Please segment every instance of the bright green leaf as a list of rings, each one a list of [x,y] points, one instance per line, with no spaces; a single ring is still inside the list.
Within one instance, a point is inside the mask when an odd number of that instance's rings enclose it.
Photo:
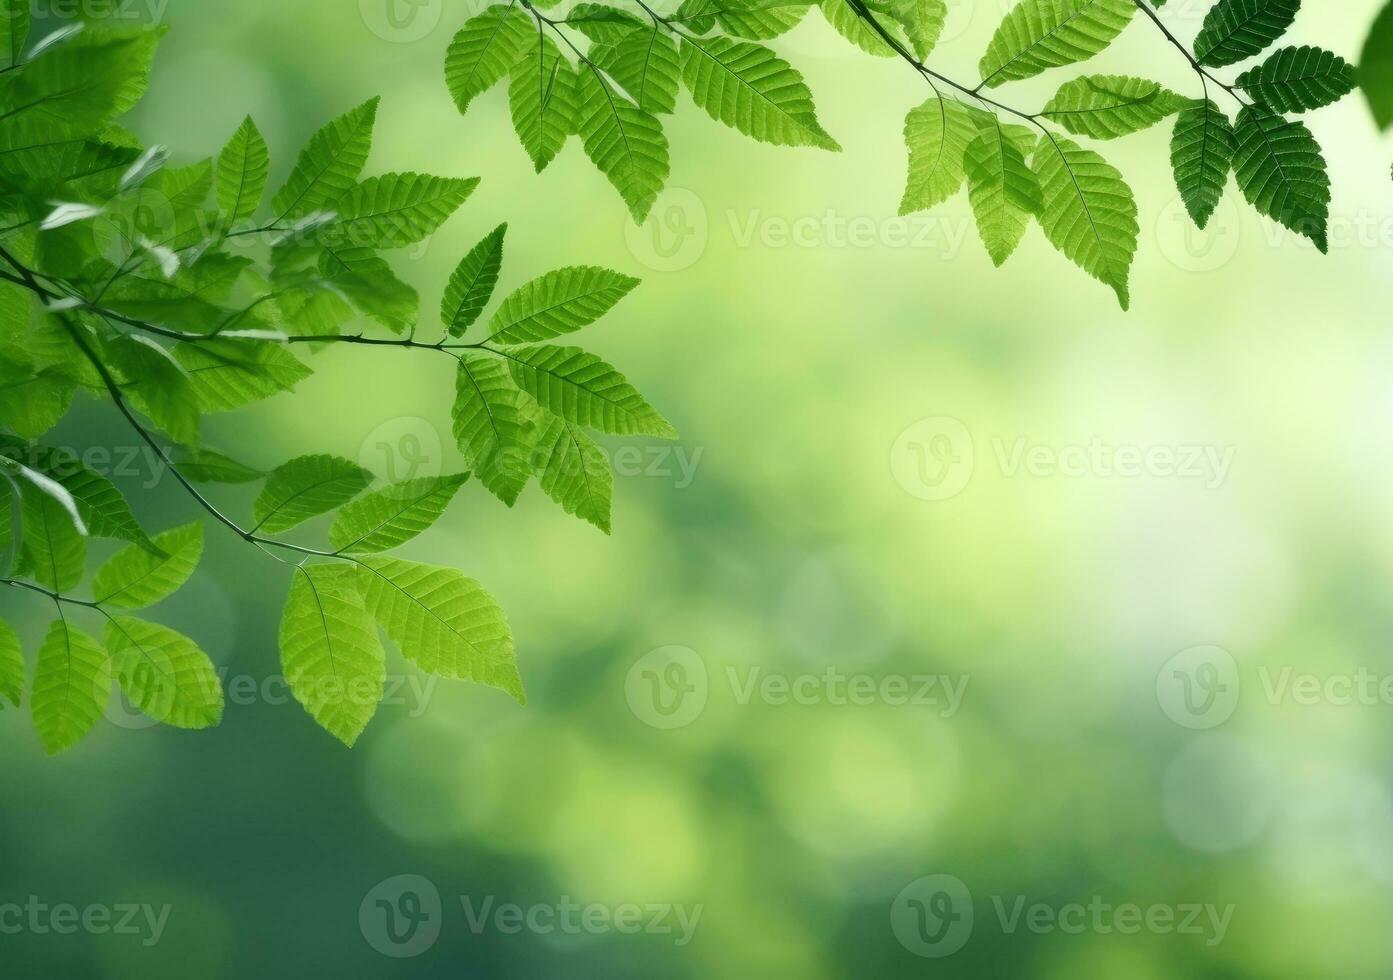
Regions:
[[[1064,139],[1043,138],[1034,156],[1033,166],[1041,184],[1042,204],[1038,217],[1048,239],[1059,251],[1091,275],[1113,288],[1124,311],[1129,305],[1129,274],[1138,243],[1139,229],[1135,198],[1120,174],[1095,153]]]
[[[430,235],[464,203],[479,182],[477,178],[465,179],[444,178],[412,173],[396,173],[368,179],[351,190],[332,206],[340,219],[333,232],[344,237],[348,245],[378,248],[397,248],[415,244]]]
[[[548,423],[537,438],[538,472],[541,488],[567,512],[593,524],[607,534],[611,531],[611,505],[613,478],[608,459],[598,445],[578,427],[556,416],[549,416]]]
[[[379,99],[374,98],[329,123],[314,135],[300,155],[296,165],[285,185],[275,196],[272,206],[282,219],[302,217],[330,206],[354,186],[366,162],[370,150]]]
[[[55,754],[73,746],[90,732],[106,705],[110,694],[110,663],[106,652],[96,640],[60,619],[53,623],[39,650],[31,699],[34,723],[47,754]]]
[[[811,95],[801,75],[772,51],[760,45],[716,36],[708,39],[684,37],[681,45],[682,77],[695,102],[714,119],[762,142],[792,146],[813,146],[836,151],[841,147],[825,132],[816,117]]]
[[[309,519],[339,507],[355,497],[372,482],[372,474],[347,459],[322,454],[302,456],[285,463],[272,472],[253,507],[257,530],[267,533],[276,533],[288,530]]]
[[[1039,114],[1061,124],[1072,133],[1090,136],[1097,139],[1110,139],[1141,131],[1182,110],[1188,103],[1185,99],[1155,82],[1135,77],[1094,75],[1079,78],[1066,83]]]
[[[123,609],[141,609],[159,602],[182,587],[194,571],[202,555],[204,542],[202,523],[193,523],[158,534],[153,541],[161,555],[135,545],[127,548],[111,557],[98,571],[93,582],[93,596],[102,604]]]
[[[536,34],[529,50],[521,56],[511,70],[509,88],[509,106],[514,127],[538,174],[556,157],[570,135],[577,133],[579,124],[578,81],[575,71],[566,61],[550,38]]]
[[[527,343],[544,340],[578,330],[599,319],[639,284],[639,280],[611,270],[590,266],[577,266],[555,270],[525,284],[508,296],[494,314],[489,325],[492,341],[504,344]]]
[[[270,159],[266,142],[249,115],[220,154],[217,166],[217,197],[223,214],[229,223],[235,223],[251,218],[260,205],[268,179]]]
[[[422,533],[438,520],[458,490],[468,478],[468,474],[419,478],[392,485],[354,500],[340,510],[329,533],[330,542],[339,552],[358,554],[380,552],[399,546]]]
[[[587,156],[620,193],[636,223],[644,222],[669,173],[668,144],[657,119],[633,104],[594,71],[581,69],[579,76],[579,106],[578,129]]]
[[[497,284],[502,262],[504,239],[507,228],[506,222],[498,227],[471,249],[452,275],[443,299],[441,317],[451,336],[459,337],[475,322],[490,299]]]
[[[461,358],[457,376],[457,391],[452,413],[453,429],[460,451],[482,484],[506,504],[512,507],[531,476],[530,458],[535,436],[535,428],[531,415],[533,409],[523,392],[515,385],[507,369],[497,359],[466,351]]]
[[[452,679],[466,680],[499,688],[525,704],[526,697],[517,667],[513,638],[502,610],[487,591],[459,571],[385,557],[362,558],[358,571],[359,588],[372,615],[407,657],[429,674]]]
[[[1020,0],[999,26],[980,64],[980,70],[985,86],[996,87],[1008,81],[1032,77],[1048,69],[1084,61],[1104,50],[1127,26],[1137,11],[1135,0]]]
[[[126,616],[114,616],[106,623],[105,636],[114,671],[125,694],[138,709],[155,721],[188,730],[200,730],[217,726],[222,719],[224,697],[219,678],[212,662],[193,640],[167,627]]]
[[[1041,208],[1041,194],[1038,180],[1025,159],[1034,144],[1034,135],[1021,127],[1005,127],[994,121],[983,125],[980,134],[967,148],[965,158],[970,200],[980,235],[995,265],[1001,266],[1016,249],[1024,235],[1030,219]]]
[[[0,710],[4,710],[3,700],[7,699],[13,706],[19,707],[22,700],[25,677],[25,666],[20,639],[10,625],[0,619]]]
[[[182,343],[175,347],[174,355],[186,372],[201,408],[209,412],[229,411],[292,389],[313,372],[280,343],[246,339],[211,338],[193,343]]]
[[[294,696],[323,728],[350,748],[371,720],[383,695],[385,680],[385,656],[375,626],[364,605],[351,568],[319,565],[296,568],[280,626],[279,639],[283,672]]]
[[[931,208],[953,196],[961,187],[965,178],[965,154],[967,146],[978,134],[973,111],[961,103],[937,95],[910,111],[905,121],[904,138],[909,153],[909,166],[906,187],[900,207],[900,215],[906,215]]]
[[[511,349],[505,352],[514,381],[545,409],[578,425],[620,435],[651,435],[663,438],[676,438],[677,434],[671,424],[654,410],[639,393],[618,371],[597,357],[577,348],[538,345],[533,347]]]
[[[518,6],[500,4],[488,8],[468,21],[453,39],[448,49],[445,70],[446,84],[460,113],[466,112],[473,99],[502,79],[519,59],[536,33],[532,21]]]
[[[628,32],[610,43],[593,45],[589,53],[591,60],[626,90],[642,111],[654,114],[672,113],[676,106],[682,68],[676,44],[667,32],[655,24],[648,29]]]

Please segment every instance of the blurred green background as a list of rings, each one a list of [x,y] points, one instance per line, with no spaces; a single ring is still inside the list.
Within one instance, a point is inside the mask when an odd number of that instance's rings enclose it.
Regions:
[[[460,216],[396,265],[431,309],[459,256],[501,220],[511,224],[502,290],[562,264],[597,263],[642,276],[645,284],[593,330],[588,345],[623,369],[684,434],[679,447],[617,441],[614,537],[565,516],[533,486],[512,513],[475,487],[406,556],[463,568],[497,595],[510,614],[532,703],[521,709],[496,691],[427,680],[391,653],[394,692],[353,752],[323,734],[277,683],[276,629],[289,571],[212,526],[203,570],[158,616],[199,639],[234,681],[223,727],[200,735],[148,727],[117,701],[91,740],[58,759],[44,759],[26,711],[0,714],[0,903],[170,907],[161,936],[0,933],[0,973],[8,977],[1041,977],[1384,977],[1393,973],[1392,701],[1376,682],[1393,671],[1393,457],[1387,288],[1393,228],[1389,154],[1358,95],[1307,119],[1327,151],[1334,184],[1330,257],[1252,214],[1232,187],[1208,233],[1187,232],[1168,167],[1168,126],[1100,148],[1134,184],[1143,226],[1130,312],[1048,247],[1037,227],[1003,271],[990,267],[962,196],[929,215],[900,219],[903,114],[928,94],[905,65],[861,55],[814,14],[774,46],[805,72],[840,154],[756,145],[685,104],[670,122],[672,185],[641,230],[574,142],[538,177],[512,134],[501,86],[458,117],[441,80],[445,46],[478,4],[431,0],[387,18],[387,0],[131,1],[126,9],[171,24],[136,130],[187,159],[214,153],[250,111],[273,146],[273,183],[319,124],[376,93],[384,96],[370,173],[404,169],[484,178]],[[449,434],[450,362],[403,351],[325,351],[301,391],[209,426],[209,443],[266,467],[303,452],[337,452],[399,477],[457,465]],[[1087,70],[1141,73],[1198,95],[1181,55],[1141,20]],[[965,81],[1006,8],[1006,0],[957,3],[933,64]],[[1379,0],[1308,9],[1292,35],[1355,59]],[[1077,919],[1070,904],[1218,912],[1226,927],[1128,929],[1112,912]],[[89,400],[54,437],[73,446],[133,444],[117,416]],[[692,934],[617,927],[625,906],[662,904],[700,915]],[[142,516],[157,529],[200,516],[166,479],[146,495]],[[50,613],[42,601],[0,597],[33,649]],[[385,939],[387,912],[431,911],[440,908],[406,948]],[[1007,89],[1016,104],[1040,106],[1067,71]],[[1208,4],[1171,2],[1166,19],[1192,38]],[[546,928],[566,903],[592,907],[591,928]],[[1339,681],[1374,676],[1374,696],[1343,697]],[[874,685],[867,703],[840,703],[839,683]],[[137,463],[117,476],[131,494],[153,480]],[[490,912],[505,904],[532,915],[518,930]],[[250,496],[232,490],[217,499],[246,514]],[[1013,908],[1044,906],[1033,928]]]

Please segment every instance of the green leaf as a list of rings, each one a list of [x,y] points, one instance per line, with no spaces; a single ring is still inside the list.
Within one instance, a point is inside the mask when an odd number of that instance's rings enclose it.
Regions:
[[[497,360],[477,353],[463,352],[457,376],[457,393],[452,413],[453,429],[460,451],[482,484],[509,507],[514,504],[531,476],[530,456],[535,436],[531,405],[512,380],[507,369]]]
[[[413,288],[399,279],[388,264],[370,248],[360,247],[333,248],[325,245],[319,265],[323,274],[362,311],[396,333],[406,332],[416,321],[419,314],[419,296]]]
[[[981,238],[996,266],[1001,266],[1017,248],[1027,229],[1031,216],[1040,210],[1042,202],[1038,180],[1025,159],[1035,144],[1034,134],[1022,127],[1004,127],[994,120],[983,126],[979,135],[967,148],[965,158],[971,204]]]
[[[366,162],[370,150],[379,99],[374,98],[327,124],[315,134],[301,153],[295,167],[286,183],[273,199],[273,208],[282,219],[302,217],[329,206],[353,188]]]
[[[181,343],[174,348],[174,355],[186,372],[201,408],[208,412],[229,411],[291,389],[313,373],[281,344],[249,339],[210,338],[193,343]]]
[[[1171,155],[1176,184],[1189,214],[1199,228],[1204,229],[1216,208],[1226,186],[1236,147],[1233,128],[1228,118],[1213,101],[1194,102],[1178,116],[1172,141]]]
[[[105,350],[112,364],[124,378],[121,389],[134,405],[178,443],[191,444],[198,442],[199,416],[198,398],[191,382],[182,367],[166,349],[140,334],[130,334],[107,341]]]
[[[279,640],[283,672],[294,695],[321,727],[351,748],[375,713],[383,694],[385,679],[385,656],[374,624],[365,607],[351,568],[319,565],[297,568],[280,624]]]
[[[801,22],[811,6],[817,5],[811,0],[722,0],[712,3],[715,19],[728,34],[738,37],[755,40],[765,40],[774,38],[786,33]],[[925,0],[926,4],[937,0]]]
[[[109,121],[134,106],[147,88],[150,67],[162,31],[91,32],[32,59],[22,70],[0,76],[0,148],[11,150],[51,143],[57,138],[93,136]]]
[[[1050,68],[1081,62],[1101,52],[1125,29],[1138,9],[1134,0],[1022,0],[1008,14],[996,32],[980,64],[980,70],[985,86],[995,87],[1010,81],[1032,77]]]
[[[105,636],[114,671],[125,694],[138,709],[155,721],[188,730],[201,730],[217,726],[223,717],[224,697],[219,678],[209,657],[189,638],[167,627],[126,616],[114,616],[106,623]]]
[[[460,337],[476,321],[489,301],[497,284],[502,262],[504,239],[507,228],[506,223],[499,226],[471,249],[452,275],[443,299],[441,317],[451,336]]]
[[[123,540],[150,549],[158,550],[137,520],[128,502],[111,481],[83,464],[77,456],[68,450],[33,447],[29,453],[29,459],[37,470],[56,481],[71,497],[89,536]]]
[[[0,620],[0,710],[4,710],[3,700],[7,698],[14,707],[21,706],[25,677],[25,666],[20,639],[11,627],[4,620]]]
[[[34,723],[46,752],[51,755],[72,747],[89,733],[100,716],[110,696],[110,663],[106,652],[94,638],[60,620],[53,623],[39,650],[31,699]]]
[[[801,75],[772,51],[758,44],[721,37],[703,38],[683,37],[681,51],[683,80],[696,103],[714,119],[762,142],[792,146],[811,146],[840,151],[840,145],[823,130],[816,117],[811,95]]]
[[[93,596],[102,604],[124,609],[142,609],[163,600],[183,586],[195,569],[202,555],[204,542],[203,525],[196,522],[158,534],[153,541],[161,554],[136,546],[127,547],[109,559],[98,571],[93,582]]]
[[[644,22],[628,11],[602,4],[583,2],[575,5],[567,15],[564,23],[574,27],[591,40],[598,43],[610,43],[621,38],[631,31],[644,29]]]
[[[973,111],[961,103],[938,95],[910,111],[905,120],[904,137],[909,156],[909,167],[906,188],[900,207],[900,215],[906,215],[933,207],[953,196],[961,187],[965,178],[965,154],[968,144],[976,138],[978,132]]]
[[[566,61],[550,38],[537,34],[528,51],[523,54],[511,69],[509,88],[509,105],[514,128],[539,174],[558,154],[571,134],[577,132],[579,111],[578,81],[575,71]]]
[[[577,266],[555,270],[525,284],[508,296],[494,314],[489,325],[492,341],[504,344],[528,343],[547,339],[578,330],[599,319],[639,284],[639,280],[611,270],[590,266]]]
[[[222,213],[231,225],[252,217],[260,206],[268,179],[270,159],[266,142],[249,115],[220,154],[217,166],[217,196]]]
[[[0,424],[24,438],[36,438],[53,428],[67,414],[77,387],[76,382],[65,369],[39,369],[17,348],[0,348]]]
[[[19,462],[7,455],[0,454],[0,474],[9,478],[8,482],[20,490],[22,499],[36,493],[48,496],[58,503],[77,534],[87,536],[88,530],[77,502],[71,493],[63,484],[31,467]]]
[[[1277,111],[1300,112],[1317,109],[1337,102],[1356,87],[1357,82],[1354,67],[1332,52],[1310,46],[1282,48],[1272,53],[1264,63],[1240,75],[1235,84],[1258,101]]]
[[[31,0],[3,0],[0,4],[0,67],[8,67],[21,64],[31,24]]]
[[[9,577],[22,556],[23,542],[23,523],[20,485],[11,473],[0,469],[0,577]]]
[[[1032,162],[1041,185],[1042,205],[1038,220],[1053,246],[1091,275],[1113,288],[1124,311],[1129,305],[1128,277],[1138,242],[1137,210],[1132,191],[1117,171],[1096,154],[1065,139],[1043,138]]]
[[[663,438],[676,438],[676,431],[667,420],[657,413],[617,370],[597,357],[577,348],[539,345],[503,351],[515,382],[545,409],[578,425],[620,435],[651,435]]]
[[[272,472],[254,506],[256,529],[266,533],[278,533],[292,528],[309,519],[339,507],[355,497],[372,482],[372,474],[347,459],[323,454],[301,456],[282,465]]]
[[[1090,136],[1097,139],[1111,139],[1144,130],[1184,108],[1188,101],[1155,82],[1136,77],[1094,75],[1074,79],[1063,86],[1039,114],[1061,124],[1072,133]]]
[[[359,554],[385,551],[398,546],[421,534],[438,520],[459,489],[468,480],[468,474],[420,478],[395,484],[352,501],[341,509],[329,533],[330,542],[338,552]]]
[[[671,113],[675,110],[682,68],[676,44],[670,36],[655,23],[650,29],[628,32],[611,43],[593,45],[588,55],[594,63],[624,88],[643,111],[655,114]]]
[[[1201,64],[1213,67],[1224,67],[1258,54],[1282,36],[1292,24],[1300,8],[1300,0],[1219,0],[1206,17],[1203,27],[1194,44],[1195,56]]]
[[[504,77],[527,49],[535,32],[530,19],[517,6],[500,4],[490,7],[465,23],[448,48],[445,70],[446,84],[460,113],[465,113],[474,98],[490,88]]]
[[[894,57],[897,53],[883,38],[860,17],[847,0],[821,0],[819,6],[824,17],[836,32],[866,53],[879,57]],[[896,32],[893,25],[883,25],[893,36]],[[870,3],[871,7],[878,6]]]
[[[406,656],[428,674],[479,683],[501,689],[523,704],[527,699],[516,664],[514,643],[505,616],[493,597],[476,582],[454,569],[437,567],[385,557],[362,558],[358,570],[359,588],[372,615]]]
[[[1320,148],[1309,130],[1301,123],[1287,120],[1263,106],[1245,107],[1239,114],[1235,132],[1237,144],[1233,164],[1238,186],[1255,209],[1290,229],[1311,239],[1323,253],[1328,249],[1328,215],[1331,196],[1330,181]]]
[[[1384,130],[1393,124],[1393,1],[1384,6],[1378,15],[1362,50],[1358,71],[1358,80],[1380,129]]]
[[[265,477],[265,473],[238,462],[218,452],[206,449],[184,451],[175,461],[177,467],[186,477],[195,482],[226,484],[242,484],[255,482]]]
[[[666,181],[669,172],[668,145],[657,119],[630,102],[593,71],[581,70],[579,78],[579,132],[587,156],[620,193],[636,223],[642,224]]]
[[[399,248],[417,243],[431,234],[460,207],[479,183],[478,178],[464,179],[445,178],[412,173],[394,173],[368,179],[355,187],[333,205],[340,219],[334,231],[345,236],[349,245],[377,248]]]
[[[947,0],[892,0],[888,5],[888,12],[903,29],[910,42],[916,56],[922,61],[928,57],[936,45],[945,26],[948,13]]]
[[[598,445],[580,429],[553,414],[537,439],[538,457],[538,472],[542,489],[568,513],[590,522],[607,534],[611,531],[611,504],[613,480],[608,459]]]
[[[23,567],[35,582],[54,592],[65,592],[77,586],[83,578],[87,552],[87,539],[81,522],[74,511],[72,499],[65,493],[60,496],[49,489],[30,484],[22,492],[23,530],[24,534]]]

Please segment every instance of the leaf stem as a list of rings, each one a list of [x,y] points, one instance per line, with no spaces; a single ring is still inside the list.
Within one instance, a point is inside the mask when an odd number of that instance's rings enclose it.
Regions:
[[[932,85],[935,80],[951,87],[983,103],[1004,111],[1027,121],[1048,134],[1047,128],[1040,122],[1038,115],[1025,112],[979,94],[980,85],[974,89],[960,83],[932,69],[906,49],[878,20],[862,0],[844,0],[857,17],[863,21],[901,58],[917,70]]]
[[[0,580],[0,585],[4,585],[27,590],[46,597],[57,603],[64,603],[103,611],[99,602],[78,599],[51,591],[35,584],[15,579],[4,578]]]

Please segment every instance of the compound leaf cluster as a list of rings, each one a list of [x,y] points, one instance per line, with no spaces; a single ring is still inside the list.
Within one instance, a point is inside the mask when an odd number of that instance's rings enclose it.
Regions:
[[[612,480],[607,456],[587,431],[675,438],[672,427],[617,370],[592,353],[551,343],[594,324],[637,286],[637,279],[592,265],[567,266],[526,282],[493,303],[502,272],[505,225],[467,252],[442,292],[439,324],[422,323],[418,291],[395,273],[387,254],[430,239],[476,190],[477,179],[407,172],[365,176],[380,105],[375,98],[331,121],[311,137],[280,187],[271,188],[272,153],[253,119],[245,119],[216,158],[175,166],[166,147],[143,145],[120,121],[146,90],[161,30],[67,29],[31,44],[28,3],[0,0],[0,584],[50,601],[56,615],[28,666],[18,632],[0,620],[0,706],[29,702],[41,742],[49,753],[70,748],[93,730],[114,687],[153,721],[191,730],[219,724],[225,703],[215,662],[194,640],[144,616],[196,575],[204,548],[204,521],[149,534],[119,488],[75,451],[44,442],[83,392],[107,404],[208,518],[281,563],[290,587],[279,629],[280,665],[295,697],[324,729],[351,746],[382,700],[388,661],[383,634],[423,672],[497,688],[525,702],[512,633],[498,601],[465,573],[386,555],[434,526],[471,479],[510,506],[533,479],[565,510],[609,532]],[[351,345],[378,358],[414,351],[452,359],[457,379],[452,418],[464,467],[385,483],[354,460],[314,450],[267,469],[240,462],[237,447],[209,445],[202,420],[293,392],[314,370],[305,354],[330,344]],[[543,51],[537,75],[515,72],[513,98],[529,148],[541,161],[577,129],[606,157],[640,152],[627,127],[647,110],[622,106],[624,146],[616,150],[614,120],[554,126],[558,107],[579,108],[582,86]],[[451,53],[450,83],[460,106],[509,73],[537,42],[529,17],[497,7],[468,29]],[[682,69],[675,48],[636,66],[624,47],[613,62],[649,107],[660,106]],[[209,486],[258,485],[246,519],[211,501]],[[792,118],[804,111],[779,75],[763,75],[762,90]],[[100,537],[121,545],[88,576],[89,544]],[[723,89],[711,106],[744,120],[751,107]],[[307,527],[325,520],[327,543],[308,543]],[[94,616],[96,629],[75,626],[74,615]],[[775,124],[761,107],[755,128]]]

